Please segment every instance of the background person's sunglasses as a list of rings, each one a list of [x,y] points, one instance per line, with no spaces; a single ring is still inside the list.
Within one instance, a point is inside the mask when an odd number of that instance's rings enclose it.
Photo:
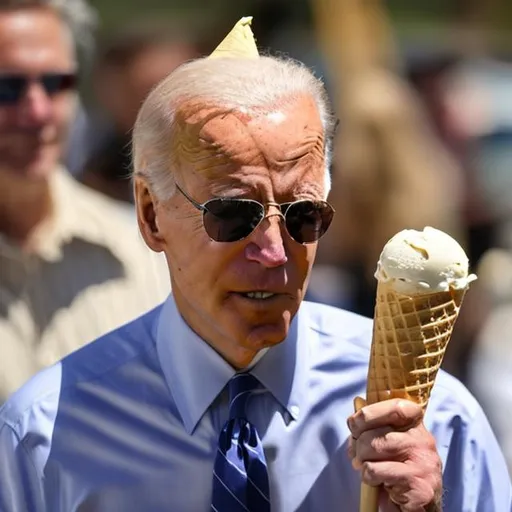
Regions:
[[[12,105],[17,103],[21,99],[31,82],[36,81],[40,83],[48,95],[52,96],[60,92],[71,90],[76,88],[77,84],[77,73],[62,73],[54,72],[52,73],[46,73],[36,77],[29,76],[21,74],[0,74],[0,105]]]
[[[194,200],[177,185],[178,189],[183,195],[194,207],[203,212],[203,223],[205,231],[212,240],[219,242],[233,242],[242,240],[251,234],[265,217],[265,206],[257,201],[248,199],[224,198],[215,198],[201,204]],[[287,231],[294,240],[301,244],[306,244],[318,241],[328,229],[334,216],[334,209],[330,204],[324,201],[305,200],[298,201],[276,205],[280,210],[283,217]]]

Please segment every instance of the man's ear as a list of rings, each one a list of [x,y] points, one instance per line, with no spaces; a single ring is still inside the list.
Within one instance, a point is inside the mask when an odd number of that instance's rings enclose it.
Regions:
[[[150,190],[146,181],[142,176],[134,176],[134,195],[139,229],[146,244],[155,252],[161,252],[164,248],[164,241],[159,232],[156,210],[157,206],[156,199]]]

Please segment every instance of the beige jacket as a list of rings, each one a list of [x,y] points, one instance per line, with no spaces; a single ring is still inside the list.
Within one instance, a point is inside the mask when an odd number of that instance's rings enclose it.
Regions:
[[[170,280],[164,258],[150,251],[143,242],[137,227],[134,213],[77,183],[65,170],[61,169],[54,176],[52,185],[55,202],[55,214],[50,228],[45,232],[35,253],[25,253],[4,238],[0,238],[0,403],[38,370],[53,363],[88,342],[147,311],[163,301],[170,291]]]

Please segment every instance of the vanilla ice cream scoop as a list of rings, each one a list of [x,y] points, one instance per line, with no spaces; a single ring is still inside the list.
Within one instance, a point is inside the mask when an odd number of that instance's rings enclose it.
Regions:
[[[472,274],[468,275],[469,261],[464,251],[457,241],[447,234],[431,227],[426,227],[423,231],[411,230],[403,230],[391,238],[385,246],[380,256],[375,276],[379,281],[386,282],[393,281],[394,288],[397,292],[407,294],[432,293],[454,289],[463,289],[468,287],[470,282],[476,280],[476,275]]]

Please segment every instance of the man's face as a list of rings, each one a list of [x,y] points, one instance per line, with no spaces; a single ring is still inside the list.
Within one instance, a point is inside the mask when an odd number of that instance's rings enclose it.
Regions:
[[[275,206],[267,208],[267,216],[247,238],[236,242],[215,242],[210,239],[202,226],[202,213],[193,207],[181,193],[177,192],[170,200],[157,206],[155,220],[170,269],[174,296],[181,314],[193,329],[236,366],[246,366],[260,349],[279,343],[286,337],[291,321],[303,299],[316,251],[316,243],[301,245],[289,236]],[[301,199],[324,200],[324,145],[322,124],[314,102],[310,97],[304,96],[253,117],[239,113],[216,112],[205,107],[186,107],[178,114],[181,128],[174,142],[173,152],[180,155],[180,172],[177,179],[181,187],[199,203],[216,197],[232,197],[253,199],[265,204],[269,202],[285,203]],[[270,299],[250,299],[244,294],[252,291],[264,291],[276,294]]]
[[[70,34],[59,18],[49,10],[41,8],[27,8],[11,11],[0,11],[0,76],[20,76],[29,78],[28,84],[17,101],[0,103],[0,173],[13,173],[22,178],[44,178],[54,169],[63,152],[69,125],[73,115],[76,98],[74,92],[69,90],[49,94],[38,80],[42,75],[50,73],[69,73],[75,71],[75,57]]]

